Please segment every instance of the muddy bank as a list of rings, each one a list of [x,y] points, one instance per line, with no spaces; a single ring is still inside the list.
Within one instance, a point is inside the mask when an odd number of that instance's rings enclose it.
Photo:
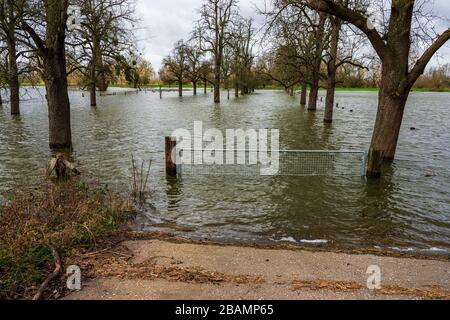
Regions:
[[[440,260],[384,256],[364,253],[356,254],[287,248],[263,248],[203,243],[160,235],[160,239],[124,241],[116,247],[100,252],[78,257],[69,263],[80,265],[84,278],[82,291],[69,294],[65,299],[450,299],[450,262]],[[371,290],[367,288],[367,268],[373,264],[381,268],[381,290]]]

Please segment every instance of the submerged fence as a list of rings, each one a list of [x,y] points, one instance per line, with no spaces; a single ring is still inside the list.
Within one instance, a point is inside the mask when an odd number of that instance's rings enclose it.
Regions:
[[[249,176],[260,175],[269,168],[273,168],[274,175],[289,176],[366,176],[366,171],[367,153],[363,151],[328,151],[294,150],[261,151],[257,150],[231,150],[223,149],[219,150],[203,149],[180,149],[176,148],[176,173],[183,175],[226,175]]]

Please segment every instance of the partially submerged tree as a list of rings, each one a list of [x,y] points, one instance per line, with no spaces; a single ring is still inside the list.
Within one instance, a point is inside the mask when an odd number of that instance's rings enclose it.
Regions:
[[[382,63],[382,73],[380,87],[378,111],[371,144],[371,150],[382,154],[382,158],[386,160],[394,160],[405,107],[409,94],[415,82],[424,72],[427,65],[435,54],[450,38],[450,28],[437,35],[417,59],[412,60],[412,42],[414,38],[414,24],[421,19],[419,2],[414,0],[392,0],[390,9],[387,13],[388,19],[377,26],[371,18],[370,7],[363,7],[356,9],[351,9],[332,0],[288,0],[288,2],[295,4],[303,3],[314,9],[337,17],[354,25],[365,34],[371,43]]]
[[[8,54],[7,63],[8,69],[7,76],[7,80],[10,93],[10,98],[11,114],[20,114],[20,105],[19,82],[19,71],[17,61],[18,57],[17,48],[17,39],[16,30],[19,26],[20,19],[18,7],[22,6],[21,1],[5,0],[0,0],[0,29],[1,37],[5,43]]]
[[[73,60],[75,68],[82,73],[88,81],[87,87],[89,86],[91,106],[96,106],[96,90],[98,87],[100,91],[106,91],[108,84],[108,77],[110,77],[113,68],[119,61],[123,62],[123,52],[127,52],[133,49],[133,38],[132,29],[136,21],[134,17],[135,11],[135,5],[133,0],[74,0],[72,3],[80,8],[80,16],[79,27],[74,30],[71,39],[71,45],[72,51],[70,56]]]
[[[66,26],[68,15],[68,0],[51,0],[35,1],[27,0],[21,10],[23,11],[18,15],[22,18],[21,25],[22,29],[27,33],[32,40],[34,49],[38,55],[43,72],[43,77],[46,87],[46,94],[48,105],[49,131],[49,144],[50,148],[72,148],[70,105],[69,101],[66,65],[66,50],[65,46],[66,32]]]
[[[282,1],[274,1],[274,8],[263,12],[268,18],[268,25],[266,33],[273,47],[271,50],[277,53],[277,59],[281,59],[282,63],[286,65],[286,69],[293,73],[290,77],[297,80],[293,85],[301,84],[302,88],[300,101],[301,105],[306,105],[307,101],[307,86],[311,87],[308,108],[310,110],[316,110],[319,86],[319,82],[322,76],[321,69],[325,47],[327,44],[327,34],[325,31],[326,15],[320,16],[316,13],[305,6],[288,6]]]
[[[186,46],[187,66],[186,75],[186,79],[192,83],[193,87],[193,94],[197,96],[197,87],[198,83],[202,80],[202,61],[203,53],[195,39],[189,42]]]
[[[174,48],[171,54],[163,60],[163,64],[167,69],[171,73],[178,83],[179,92],[179,96],[182,97],[183,93],[183,83],[188,70],[188,63],[187,46],[182,39],[176,43]]]
[[[212,64],[210,61],[206,60],[205,60],[203,61],[202,61],[199,72],[200,74],[200,78],[203,83],[204,89],[204,94],[207,94],[207,89],[208,85],[211,81],[210,82],[212,71]]]
[[[213,67],[214,77],[213,81],[214,89],[214,103],[220,103],[220,88],[222,72],[221,72],[224,49],[228,33],[228,29],[231,23],[232,19],[237,2],[237,0],[205,0],[205,1],[200,10],[201,17],[198,23],[198,27],[194,32],[194,37],[198,39],[202,50],[211,54],[213,58]]]
[[[364,42],[361,36],[356,34],[339,18],[331,16],[329,18],[331,31],[330,32],[330,44],[324,58],[326,64],[327,74],[327,88],[325,105],[324,120],[325,123],[331,123],[333,119],[334,104],[335,98],[336,84],[338,83],[337,76],[339,69],[347,65],[351,65],[357,68],[363,68],[367,69],[359,60],[363,58],[363,55],[359,54],[359,49]],[[350,0],[340,0],[344,3],[349,4]],[[355,2],[359,4],[359,0]]]

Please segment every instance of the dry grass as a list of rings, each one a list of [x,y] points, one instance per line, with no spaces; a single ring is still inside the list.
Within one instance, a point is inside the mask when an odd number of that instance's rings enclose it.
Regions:
[[[407,288],[393,284],[383,284],[381,289],[372,291],[376,294],[391,296],[404,296],[415,297],[425,299],[438,300],[450,300],[450,292],[436,286],[425,288]],[[343,292],[347,293],[366,289],[364,286],[354,281],[340,281],[320,279],[315,279],[313,280],[296,280],[291,283],[292,290],[296,291],[305,290],[328,290],[336,292]]]
[[[312,280],[296,280],[292,282],[292,286],[293,290],[302,290],[306,289],[311,290],[329,290],[339,292],[350,292],[359,290],[364,288],[363,286],[355,282],[351,281],[339,281],[319,279]]]
[[[180,266],[178,261],[172,259],[172,266],[166,266],[158,265],[153,259],[140,263],[132,263],[133,254],[125,246],[120,246],[110,250],[100,252],[94,255],[76,255],[75,259],[71,262],[81,267],[83,274],[89,277],[98,277],[105,278],[116,277],[122,279],[134,279],[145,280],[162,279],[170,281],[186,282],[191,283],[209,283],[214,284],[225,283],[248,284],[259,284],[264,282],[263,278],[258,276],[242,275],[230,275],[218,272],[206,270],[198,267],[186,267]]]
[[[79,180],[68,182],[54,183],[47,181],[40,187],[33,192],[24,194],[19,192],[3,195],[7,199],[6,204],[0,207],[0,298],[6,299],[29,298],[35,292],[36,288],[54,267],[53,257],[49,246],[55,247],[63,257],[69,256],[74,248],[82,247],[88,250],[95,250],[105,238],[117,233],[124,220],[133,212],[129,201],[113,194],[106,187],[98,186],[91,186]]]

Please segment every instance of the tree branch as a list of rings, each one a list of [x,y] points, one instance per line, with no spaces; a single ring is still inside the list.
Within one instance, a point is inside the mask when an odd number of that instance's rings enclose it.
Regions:
[[[406,86],[412,86],[423,73],[427,65],[436,52],[450,39],[450,28],[449,28],[437,38],[433,44],[427,49],[421,57],[416,63],[413,68],[408,75],[407,80]]]
[[[335,16],[341,19],[354,25],[364,33],[365,33],[377,53],[381,59],[385,59],[384,58],[387,52],[387,47],[383,40],[381,36],[375,28],[369,28],[368,18],[363,15],[363,14],[351,9],[345,7],[339,4],[332,0],[292,0],[293,3],[303,3],[312,9],[330,14]]]

